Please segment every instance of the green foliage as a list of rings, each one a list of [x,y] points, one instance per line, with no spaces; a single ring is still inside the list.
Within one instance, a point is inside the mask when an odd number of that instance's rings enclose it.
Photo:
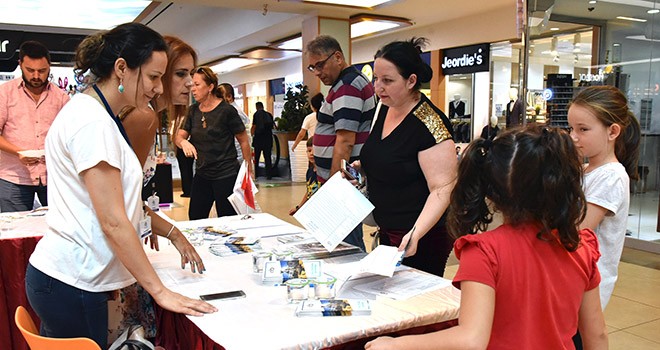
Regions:
[[[281,115],[281,117],[276,119],[277,129],[281,131],[296,132],[300,130],[305,117],[312,112],[311,108],[308,101],[308,87],[305,85],[299,84],[295,87],[300,91],[294,91],[290,88],[286,91],[285,102]]]

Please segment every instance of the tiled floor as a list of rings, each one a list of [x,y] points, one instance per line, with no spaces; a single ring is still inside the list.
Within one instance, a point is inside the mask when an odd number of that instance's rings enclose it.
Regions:
[[[643,350],[660,349],[660,255],[625,248],[619,270],[619,279],[616,285],[613,296],[605,312],[611,350],[626,350],[630,349]],[[294,218],[288,215],[289,210],[299,202],[305,190],[304,185],[300,184],[292,184],[288,182],[279,183],[259,181],[259,192],[255,197],[263,210],[292,223],[297,224]],[[165,211],[175,220],[187,220],[188,199],[180,197],[180,192],[175,192],[176,207]],[[450,278],[456,273],[458,261],[451,256],[445,277]],[[369,241],[369,233],[374,230],[365,226],[365,238]],[[370,242],[366,242],[368,248]]]

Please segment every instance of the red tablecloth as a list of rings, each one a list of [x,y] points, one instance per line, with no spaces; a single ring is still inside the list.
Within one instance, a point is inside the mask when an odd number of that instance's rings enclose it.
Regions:
[[[21,305],[27,308],[38,327],[39,321],[36,315],[29,305],[25,291],[25,273],[29,258],[41,237],[24,237],[26,238],[4,239],[0,239],[0,349],[27,350],[29,349],[20,332],[14,322],[14,316],[16,308]]]
[[[225,348],[217,344],[207,336],[184,315],[171,312],[161,308],[155,303],[157,329],[158,331],[156,336],[155,345],[163,347],[168,350],[177,349],[202,350],[225,350]]]

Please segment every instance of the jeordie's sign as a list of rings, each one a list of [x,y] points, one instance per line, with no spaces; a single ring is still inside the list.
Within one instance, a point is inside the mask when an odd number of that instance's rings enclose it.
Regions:
[[[443,55],[441,63],[441,67],[444,75],[464,74],[489,71],[490,63],[490,46],[489,42],[484,44],[480,44],[455,48],[447,49],[443,50]]]

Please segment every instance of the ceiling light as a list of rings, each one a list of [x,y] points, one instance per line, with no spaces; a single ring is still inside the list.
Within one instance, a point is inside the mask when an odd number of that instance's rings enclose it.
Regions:
[[[271,43],[271,46],[274,46],[280,49],[287,50],[297,50],[302,51],[303,44],[302,37],[299,33],[296,37],[289,39],[285,39],[284,41],[276,42]]]
[[[553,27],[549,29],[552,31],[559,31],[559,28],[557,27]]]
[[[650,14],[655,14],[660,13],[660,9],[650,9],[652,10],[648,10],[647,13]]]
[[[235,57],[231,57],[225,59],[214,65],[210,67],[213,72],[218,73],[223,73],[228,72],[247,66],[254,64],[260,61],[255,59],[250,59]]]
[[[553,37],[551,41],[551,45],[550,52],[551,50],[551,55],[556,56],[557,54],[557,49],[558,39],[557,37]]]
[[[576,33],[574,36],[574,46],[576,47],[580,47],[581,45],[581,35],[580,33]]]
[[[336,5],[356,7],[372,8],[391,1],[392,0],[304,0],[301,2],[314,3],[319,3],[332,5]]]
[[[645,19],[636,18],[632,17],[620,16],[615,17],[618,19],[631,21],[640,22],[647,22],[647,20]]]
[[[351,39],[357,38],[371,34],[378,33],[404,27],[411,26],[412,24],[409,20],[402,18],[386,16],[381,16],[365,14],[358,14],[350,18],[351,28]]]
[[[240,55],[241,58],[255,59],[266,60],[274,60],[286,58],[291,58],[295,56],[299,56],[302,52],[295,50],[285,50],[276,48],[266,47],[256,47],[243,52]]]
[[[587,2],[590,4],[595,4],[598,2],[595,0],[591,0]]]
[[[28,0],[17,0],[13,1],[4,1],[0,3],[0,23],[56,27],[92,29],[109,29],[117,25],[133,21],[153,1],[133,0],[111,0],[75,1]],[[64,17],[53,14],[65,14]]]

